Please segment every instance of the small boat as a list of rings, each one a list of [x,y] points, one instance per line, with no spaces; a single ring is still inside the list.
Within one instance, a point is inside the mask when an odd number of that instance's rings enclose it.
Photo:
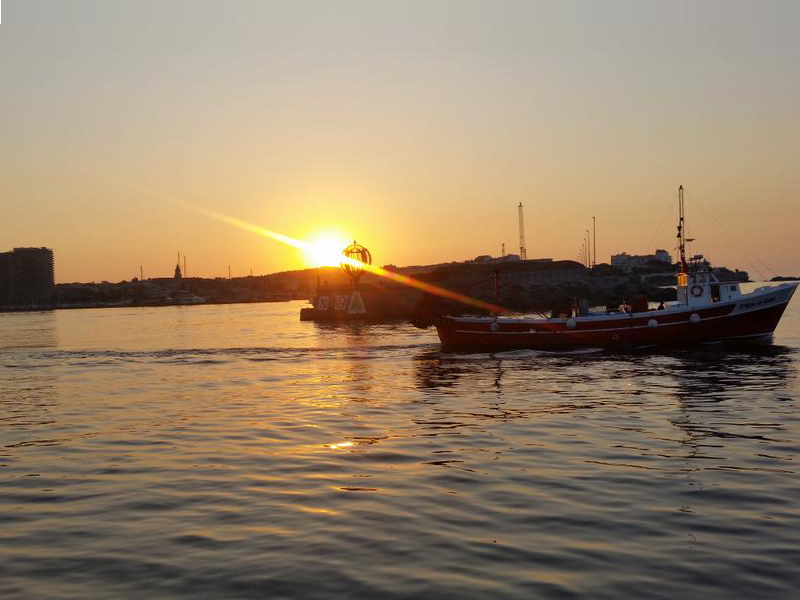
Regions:
[[[770,339],[799,282],[792,282],[762,287],[743,294],[737,281],[721,281],[701,255],[695,255],[687,262],[683,204],[683,186],[679,190],[679,214],[678,233],[681,270],[677,276],[677,302],[655,310],[648,309],[646,302],[633,306],[626,312],[572,314],[554,318],[536,318],[493,316],[441,316],[435,323],[442,345],[447,348],[479,350],[544,349],[568,349],[584,347],[674,345],[730,341],[754,341]]]

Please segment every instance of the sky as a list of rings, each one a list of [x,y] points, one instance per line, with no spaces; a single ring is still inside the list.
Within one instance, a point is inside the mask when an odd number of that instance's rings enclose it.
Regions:
[[[691,251],[705,254],[715,264],[746,270],[755,278],[800,274],[800,55],[798,2],[682,1],[399,1],[125,0],[6,0],[2,5],[0,39],[0,251],[23,245],[54,248],[57,282],[129,279],[171,275],[179,251],[187,256],[188,276],[263,274],[308,266],[307,258],[296,249],[236,228],[189,207],[219,212],[301,240],[330,235],[355,239],[369,248],[377,265],[441,263],[518,250],[517,204],[524,203],[527,256],[577,259],[594,215],[597,223],[597,262],[607,262],[611,254],[674,250],[678,185],[685,187]]]

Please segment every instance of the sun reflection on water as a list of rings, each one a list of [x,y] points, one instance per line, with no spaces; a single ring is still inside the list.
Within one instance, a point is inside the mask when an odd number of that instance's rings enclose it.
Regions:
[[[349,448],[350,447],[355,446],[355,443],[351,441],[345,441],[347,442],[343,442],[335,444],[326,444],[325,446],[333,450]]]

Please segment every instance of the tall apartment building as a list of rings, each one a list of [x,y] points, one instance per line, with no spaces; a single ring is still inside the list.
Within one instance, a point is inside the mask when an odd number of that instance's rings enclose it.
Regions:
[[[11,251],[0,253],[0,305],[9,306],[19,306],[48,305],[53,303],[55,294],[54,271],[54,259],[52,249],[43,248],[15,248]]]

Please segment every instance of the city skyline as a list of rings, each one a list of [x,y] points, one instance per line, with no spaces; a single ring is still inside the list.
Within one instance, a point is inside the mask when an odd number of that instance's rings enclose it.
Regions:
[[[794,111],[800,92],[800,53],[794,30],[800,7],[791,2],[610,3],[402,3],[316,4],[314,11],[288,3],[183,1],[164,2],[6,2],[0,34],[0,72],[6,92],[0,99],[5,134],[0,142],[0,190],[5,218],[0,221],[2,247],[43,246],[56,250],[56,282],[131,279],[144,266],[145,276],[169,276],[177,250],[189,256],[189,275],[206,276],[275,272],[311,266],[302,251],[245,232],[185,208],[188,203],[302,240],[329,237],[358,240],[371,249],[376,263],[404,265],[464,260],[517,247],[517,204],[525,204],[527,255],[575,260],[596,215],[598,263],[617,253],[646,254],[659,247],[674,252],[677,185],[686,188],[688,226],[697,251],[716,264],[750,271],[751,277],[800,274],[800,246],[793,227],[800,214],[800,124]]]

